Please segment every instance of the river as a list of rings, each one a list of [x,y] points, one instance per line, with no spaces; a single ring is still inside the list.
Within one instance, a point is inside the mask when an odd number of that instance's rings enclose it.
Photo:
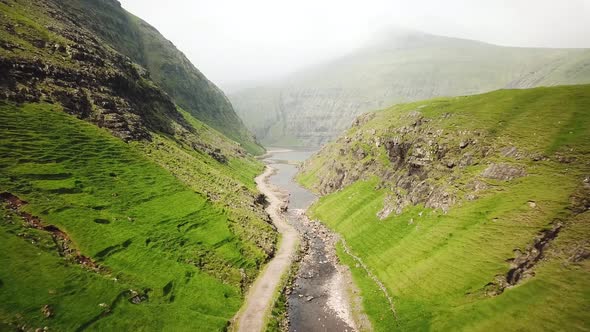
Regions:
[[[334,244],[337,240],[334,234],[317,222],[312,222],[303,214],[316,198],[314,194],[294,182],[293,178],[297,171],[296,164],[310,157],[316,150],[293,150],[269,148],[269,154],[264,161],[278,171],[270,179],[270,183],[289,193],[288,211],[286,213],[288,222],[298,231],[302,240],[302,258],[298,272],[293,283],[288,289],[287,294],[289,330],[294,332],[309,331],[352,331],[356,329],[352,316],[349,297],[350,287],[354,287],[351,280],[349,271],[338,263],[334,250]]]

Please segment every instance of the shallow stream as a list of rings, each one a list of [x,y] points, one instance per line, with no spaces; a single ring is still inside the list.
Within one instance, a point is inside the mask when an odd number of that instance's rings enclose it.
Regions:
[[[303,150],[269,149],[270,155],[265,158],[266,163],[278,170],[270,179],[271,183],[289,194],[288,210],[286,214],[289,222],[301,235],[304,252],[298,273],[288,295],[288,307],[289,331],[353,331],[352,322],[349,313],[341,309],[347,305],[338,302],[346,301],[338,284],[341,280],[336,265],[332,245],[327,242],[331,239],[317,223],[312,223],[303,215],[306,210],[316,198],[314,194],[294,182],[293,178],[297,172],[297,164],[310,157],[316,150]]]

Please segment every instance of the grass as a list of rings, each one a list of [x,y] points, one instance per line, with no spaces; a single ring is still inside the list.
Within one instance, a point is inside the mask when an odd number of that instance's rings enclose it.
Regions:
[[[448,134],[432,138],[437,143],[457,144],[462,139],[461,132],[480,131],[482,135],[477,144],[491,146],[492,153],[478,158],[478,163],[463,167],[459,171],[431,172],[440,185],[457,194],[457,202],[445,213],[439,209],[426,208],[421,202],[406,207],[400,215],[393,213],[382,221],[376,216],[394,185],[378,177],[379,171],[373,168],[356,182],[322,198],[310,208],[309,213],[342,235],[352,249],[384,284],[392,295],[399,319],[386,314],[387,302],[369,278],[339,249],[339,255],[350,267],[363,295],[363,305],[377,331],[467,330],[472,331],[511,330],[587,330],[590,325],[590,260],[572,261],[573,253],[588,249],[589,211],[574,216],[570,210],[571,196],[584,185],[582,181],[589,171],[588,160],[590,153],[590,86],[566,86],[525,90],[504,90],[476,96],[439,99],[397,106],[377,113],[367,124],[350,130],[346,135],[362,142],[387,135],[390,129],[407,125],[409,112],[418,110],[430,121],[427,125],[432,132],[441,129]],[[513,250],[527,248],[541,230],[549,228],[556,219],[565,224],[558,237],[549,246],[544,258],[534,269],[535,275],[495,296],[486,295],[485,286],[511,269],[507,259],[515,257]],[[525,166],[529,175],[511,181],[485,180],[490,187],[473,200],[463,198],[471,191],[465,186],[479,175],[490,162],[510,162]],[[352,170],[350,156],[338,154],[344,143],[340,138],[308,163],[300,179],[301,183],[315,185],[332,170],[324,161],[333,159],[343,163],[345,169]],[[514,159],[502,156],[499,152],[503,146],[516,146],[518,150],[550,156],[549,160],[535,162],[528,158]],[[372,145],[368,152],[375,160],[385,153],[384,148]],[[557,161],[557,155],[576,158],[574,162],[562,163]],[[537,207],[531,208],[527,201],[536,201]]]
[[[67,45],[67,40],[61,36],[50,31],[43,26],[48,23],[44,15],[37,15],[39,12],[30,8],[31,12],[25,11],[22,5],[16,4],[0,3],[0,15],[9,23],[13,25],[14,33],[4,28],[0,29],[0,40],[8,42],[12,44],[20,46],[9,51],[4,48],[0,49],[0,56],[7,58],[32,58],[36,56],[43,56],[46,62],[55,63],[62,63],[64,60],[57,54],[49,54],[34,46],[31,42],[32,39],[42,40],[49,44],[56,44]]]
[[[370,317],[372,328],[376,331],[386,331],[398,326],[392,313],[387,299],[382,291],[374,281],[368,277],[366,271],[349,255],[344,250],[341,243],[337,243],[336,252],[341,262],[349,267],[353,280],[360,291],[362,298],[363,313]],[[358,296],[358,294],[354,294],[351,296]]]
[[[46,104],[27,104],[20,106],[0,104],[0,191],[8,191],[29,202],[23,209],[42,219],[45,224],[54,224],[70,236],[73,246],[105,267],[107,272],[100,274],[83,268],[60,257],[48,234],[25,227],[18,217],[3,209],[0,230],[1,269],[0,274],[0,322],[33,328],[46,326],[55,330],[80,330],[86,328],[97,330],[222,330],[244,300],[241,289],[242,271],[253,278],[265,256],[253,239],[245,239],[234,232],[239,206],[233,210],[206,197],[144,155],[143,143],[125,144],[105,131],[61,112],[59,106]],[[131,304],[125,292],[130,289],[147,292],[149,300],[140,304]],[[54,308],[55,317],[43,319],[40,309],[47,304]],[[110,305],[113,313],[102,317],[101,303]],[[244,179],[260,167],[253,164],[242,173]],[[239,167],[235,159],[226,168]],[[244,187],[251,191],[251,178]],[[224,191],[222,186],[209,191]],[[231,173],[225,170],[226,179]],[[213,181],[208,186],[217,187]]]

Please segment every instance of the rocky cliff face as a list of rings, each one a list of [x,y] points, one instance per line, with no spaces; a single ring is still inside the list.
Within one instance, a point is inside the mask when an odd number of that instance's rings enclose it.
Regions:
[[[301,169],[300,179],[319,194],[327,195],[344,188],[358,181],[379,177],[378,189],[386,188],[390,191],[383,203],[383,208],[378,214],[380,219],[385,219],[392,213],[400,214],[409,206],[422,205],[427,208],[439,209],[445,213],[458,201],[478,199],[479,193],[491,188],[491,181],[508,182],[526,176],[531,168],[536,168],[535,163],[554,162],[565,166],[579,159],[564,152],[550,152],[540,147],[536,150],[526,143],[520,142],[514,137],[510,138],[498,136],[501,129],[487,127],[489,123],[478,123],[478,114],[473,114],[472,120],[467,112],[459,112],[447,105],[462,105],[462,99],[436,100],[398,106],[388,110],[359,116],[348,131],[333,142],[327,145],[312,158],[304,163]],[[488,100],[492,103],[505,98],[502,92],[488,94],[480,100]],[[510,118],[498,117],[499,127]],[[575,90],[586,93],[588,86],[581,86]],[[506,109],[500,107],[489,112],[502,112]],[[465,120],[474,122],[465,126]],[[465,103],[470,104],[466,96]],[[517,109],[523,106],[513,106]]]
[[[385,219],[392,213],[401,214],[406,207],[421,204],[428,208],[439,209],[445,212],[454,204],[457,198],[457,188],[448,185],[448,181],[458,180],[463,168],[487,162],[486,158],[494,152],[488,137],[483,136],[480,131],[452,130],[447,131],[435,128],[429,124],[432,120],[423,116],[417,109],[405,115],[398,127],[390,127],[383,130],[370,129],[370,125],[364,125],[376,116],[371,113],[358,118],[349,132],[319,152],[318,156],[326,156],[329,161],[318,171],[319,177],[313,188],[323,195],[329,194],[348,186],[359,180],[377,176],[380,180],[379,188],[391,188],[391,192],[385,199],[383,208],[379,213],[379,219]],[[513,177],[503,174],[513,166],[507,165],[491,164],[492,172],[486,170],[481,176],[507,180]],[[477,188],[473,193],[486,188],[485,184],[479,180],[475,180],[467,186]],[[303,165],[302,171],[306,172],[316,161],[312,160]]]
[[[141,40],[141,31],[137,30],[131,16],[122,9],[117,1],[69,1],[63,4],[52,1],[31,2],[28,11],[39,20],[33,25],[26,24],[19,19],[16,8],[30,2],[7,2],[8,8],[13,7],[14,11],[5,11],[0,33],[0,69],[3,74],[0,80],[0,98],[17,102],[52,102],[61,104],[67,112],[106,128],[124,141],[150,139],[150,131],[172,135],[193,130],[176,109],[178,103],[194,116],[219,128],[221,124],[244,149],[252,153],[259,153],[262,149],[245,129],[222,93],[200,73],[193,66],[186,58],[144,21],[138,21],[157,43],[149,48],[137,43]],[[195,108],[169,91],[190,95],[199,106]],[[161,52],[167,62],[156,66],[154,58],[158,59]],[[185,82],[186,86],[182,90],[171,86],[175,82]],[[171,66],[177,68],[174,74],[163,69]],[[212,154],[216,148],[209,146],[204,149]],[[95,7],[100,9],[102,16],[96,14]],[[108,14],[114,15],[108,19],[103,18]],[[200,144],[193,140],[188,144]],[[157,48],[159,53],[151,52]]]
[[[421,100],[439,96],[469,95],[502,88],[524,88],[562,84],[590,83],[590,51],[584,50],[510,48],[470,41],[409,32],[389,38],[334,61],[314,67],[275,83],[274,87],[262,86],[233,93],[229,96],[237,111],[260,139],[267,144],[279,144],[313,146],[320,146],[336,136],[350,125],[356,116],[364,112],[385,108],[396,103]]]
[[[152,26],[122,9],[118,1],[114,0],[91,1],[87,0],[68,0],[63,3],[62,8],[68,12],[74,20],[85,22],[85,26],[111,45],[119,52],[127,56],[150,72],[152,80],[173,98],[174,102],[198,119],[213,127],[232,139],[242,144],[245,149],[254,154],[260,154],[263,150],[235,112],[231,104],[223,92],[203,75],[170,41],[166,39]]]
[[[2,13],[5,18],[2,24],[0,69],[3,73],[0,84],[0,91],[2,98],[20,103],[27,102],[49,102],[62,104],[66,112],[109,129],[117,136],[125,140],[150,139],[149,130],[170,134],[174,132],[173,126],[186,127],[186,123],[167,94],[155,85],[150,79],[148,72],[125,56],[115,51],[76,21],[63,15],[58,4],[51,1],[37,3],[30,9],[38,14],[38,26],[29,26],[22,24],[16,16],[12,16],[10,12]]]
[[[29,10],[38,16],[37,26],[25,25],[8,10],[4,15],[0,46],[2,51],[2,69],[5,73],[2,84],[3,97],[20,102],[46,100],[62,102],[69,110],[76,109],[76,115],[111,129],[124,140],[149,138],[146,129],[171,134],[174,126],[186,127],[181,116],[176,110],[176,103],[197,118],[212,126],[243,145],[249,152],[258,153],[263,150],[248,132],[221,91],[210,82],[168,41],[149,25],[124,11],[118,2],[113,0],[89,1],[67,1],[63,3],[49,0],[31,3]]]
[[[165,93],[150,82],[147,72],[123,56],[101,46],[96,39],[84,34],[84,30],[71,30],[63,26],[52,26],[50,31],[65,39],[42,41],[33,45],[40,56],[19,55],[20,51],[26,51],[19,43],[7,47],[7,41],[3,45],[5,57],[0,58],[0,69],[3,73],[0,84],[0,92],[2,99],[14,101],[18,103],[43,101],[62,104],[66,112],[109,129],[115,135],[127,141],[150,138],[149,130],[173,134],[173,122],[181,126],[185,124],[172,101]],[[37,36],[14,32],[22,42],[30,42]],[[13,27],[11,21],[5,21],[4,28],[10,31]]]

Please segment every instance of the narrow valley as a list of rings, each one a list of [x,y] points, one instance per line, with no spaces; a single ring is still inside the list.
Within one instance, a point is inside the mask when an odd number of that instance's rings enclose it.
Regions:
[[[299,243],[296,269],[290,283],[286,285],[283,291],[287,298],[286,312],[286,321],[289,331],[353,331],[358,330],[356,319],[360,318],[362,330],[367,330],[370,323],[366,317],[362,317],[358,294],[347,267],[340,264],[336,256],[335,247],[338,237],[319,222],[309,220],[305,214],[306,210],[317,197],[312,193],[295,182],[294,178],[298,170],[297,165],[311,156],[316,151],[310,150],[269,149],[268,154],[264,160],[268,165],[267,175],[272,170],[266,184],[271,190],[269,197],[270,204],[268,210],[273,220],[278,220],[278,225],[285,221],[298,232]],[[283,257],[279,253],[271,262],[260,278],[264,279],[274,261]],[[287,246],[291,246],[292,242],[283,240],[280,244],[280,253]],[[286,229],[277,227],[284,238]],[[255,301],[260,299],[253,295],[248,297]],[[265,188],[261,185],[261,192],[266,193]],[[280,206],[276,204],[277,197],[281,202]],[[240,325],[240,330],[248,331]],[[246,306],[251,307],[247,299]],[[279,274],[274,278],[281,278]],[[253,287],[257,286],[258,280]]]
[[[123,331],[309,332],[486,331],[519,332],[590,331],[590,38],[590,8],[583,1],[436,1],[368,0],[361,2],[300,0],[290,1],[0,0],[0,332]]]

